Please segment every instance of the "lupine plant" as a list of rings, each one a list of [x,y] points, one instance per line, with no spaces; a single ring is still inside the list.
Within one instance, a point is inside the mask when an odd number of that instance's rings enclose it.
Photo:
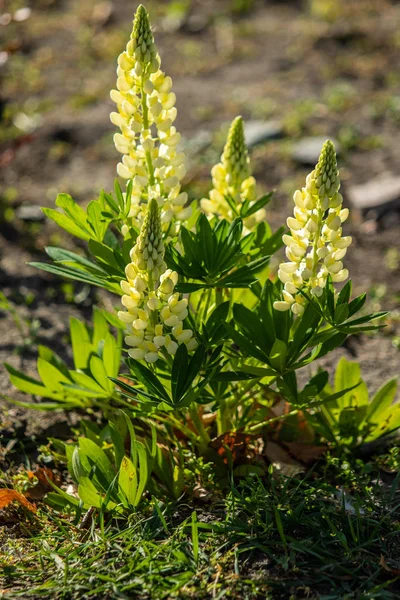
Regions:
[[[115,313],[95,309],[93,328],[72,320],[71,335],[75,367],[73,371],[48,349],[40,349],[37,380],[9,366],[10,378],[18,389],[44,400],[24,404],[41,409],[99,409],[104,417],[102,427],[84,420],[78,444],[57,445],[59,457],[64,455],[84,506],[133,510],[146,493],[160,494],[160,490],[175,498],[200,483],[210,463],[221,486],[229,475],[263,474],[268,466],[261,450],[269,438],[285,435],[285,424],[290,418],[300,439],[306,422],[314,442],[335,446],[344,440],[344,414],[349,415],[349,398],[358,398],[364,386],[355,370],[331,389],[326,371],[320,369],[301,387],[296,372],[343,344],[349,335],[377,329],[384,313],[364,314],[365,294],[354,298],[343,260],[352,240],[341,232],[349,211],[343,207],[334,143],[326,141],[315,169],[308,175],[304,187],[294,193],[294,211],[284,227],[273,233],[266,220],[266,207],[273,194],[258,197],[240,116],[232,122],[220,162],[212,168],[212,188],[207,197],[191,203],[181,186],[187,168],[175,124],[177,113],[171,78],[162,71],[147,12],[141,5],[136,12],[130,40],[118,60],[116,89],[110,93],[118,111],[111,113],[111,121],[119,128],[113,140],[122,157],[116,172],[126,183],[116,181],[113,194],[104,192],[84,210],[67,194],[57,196],[57,210],[44,209],[45,214],[65,230],[86,243],[85,255],[54,247],[46,248],[51,263],[33,263],[36,268],[105,289],[114,296]],[[369,408],[363,394],[363,414],[352,423],[362,433],[352,432],[353,444],[399,427],[399,420],[389,408],[395,394],[393,382],[384,394],[384,428],[367,429],[371,412],[378,417],[376,396]],[[269,267],[270,258],[284,246],[286,254],[276,277]],[[54,505],[78,503],[60,491],[51,498]]]

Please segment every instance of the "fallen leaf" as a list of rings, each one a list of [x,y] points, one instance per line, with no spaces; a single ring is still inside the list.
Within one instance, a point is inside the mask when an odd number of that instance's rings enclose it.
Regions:
[[[383,555],[381,555],[379,563],[379,567],[380,565],[386,572],[399,576],[400,574],[400,569],[396,568],[392,568],[387,565],[385,558]]]
[[[222,457],[226,465],[228,462],[228,457],[227,452],[230,452],[233,461],[235,461],[246,456],[249,452],[253,454],[252,449],[250,446],[254,436],[253,436],[239,432],[228,432],[221,435],[211,441],[208,445],[212,448]]]
[[[278,470],[286,476],[290,477],[304,471],[304,466],[298,461],[292,457],[288,450],[278,443],[271,441],[267,441],[265,452],[265,454],[270,463]]]
[[[7,507],[11,502],[15,501],[19,503],[27,508],[32,512],[36,512],[36,506],[30,502],[21,494],[14,490],[10,489],[0,489],[0,509]]]
[[[284,442],[284,445],[288,450],[291,456],[297,460],[307,465],[311,464],[318,460],[327,450],[327,446],[320,446],[309,444],[294,442]]]
[[[51,469],[44,467],[40,467],[31,475],[38,479],[38,483],[35,485],[27,489],[26,494],[27,497],[33,500],[39,500],[43,498],[47,493],[53,490],[49,480],[57,484],[58,486],[59,482],[58,479]]]

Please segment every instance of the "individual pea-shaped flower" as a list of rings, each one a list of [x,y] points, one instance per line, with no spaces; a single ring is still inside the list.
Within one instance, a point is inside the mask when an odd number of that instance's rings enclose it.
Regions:
[[[211,171],[213,187],[209,194],[209,198],[201,199],[201,206],[204,212],[210,216],[217,215],[229,221],[233,220],[240,212],[241,205],[248,200],[251,207],[256,200],[256,182],[250,171],[250,161],[245,141],[243,121],[239,115],[232,123],[230,127],[227,140],[221,158],[221,162],[215,165]],[[265,209],[261,209],[249,217],[244,219],[245,231],[252,230],[256,224],[265,219],[266,214]],[[236,215],[227,198],[228,196],[236,207]]]
[[[342,236],[342,223],[348,218],[349,210],[342,208],[343,198],[339,192],[340,182],[334,146],[329,139],[323,146],[316,168],[307,176],[305,187],[294,193],[294,216],[287,219],[290,235],[283,236],[288,261],[280,264],[278,276],[284,285],[282,300],[274,302],[275,309],[282,311],[291,309],[294,314],[301,315],[304,311],[306,299],[301,292],[309,293],[315,296],[321,296],[329,274],[334,282],[343,282],[348,276],[348,270],[343,267],[343,259],[352,240],[350,236]]]
[[[117,89],[111,91],[111,99],[116,103],[118,112],[112,112],[110,116],[112,122],[121,130],[113,136],[116,148],[123,156],[117,167],[118,175],[127,180],[132,180],[131,208],[129,217],[135,227],[140,228],[146,211],[146,203],[155,198],[161,208],[161,219],[165,229],[170,229],[172,220],[184,221],[191,215],[191,208],[185,206],[187,202],[187,195],[181,191],[181,181],[186,171],[184,154],[177,149],[181,138],[174,125],[177,114],[175,94],[171,91],[172,81],[160,68],[160,61],[150,26],[148,14],[143,6],[138,7],[134,20],[132,34],[124,52],[118,57],[117,80]]]

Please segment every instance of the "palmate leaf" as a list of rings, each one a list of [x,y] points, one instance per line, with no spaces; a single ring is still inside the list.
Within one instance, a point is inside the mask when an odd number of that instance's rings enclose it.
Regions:
[[[83,323],[74,317],[70,322],[70,328],[75,370],[70,370],[64,362],[53,352],[48,348],[40,345],[37,366],[40,381],[36,380],[11,366],[6,365],[12,384],[21,391],[41,398],[54,400],[54,402],[23,403],[24,405],[40,410],[49,410],[59,408],[69,409],[77,407],[82,408],[92,406],[96,399],[107,399],[113,395],[114,387],[108,376],[118,374],[120,363],[122,335],[119,329],[116,340],[110,332],[107,317],[107,312],[94,309],[94,325],[92,330]]]
[[[201,345],[197,348],[192,357],[189,359],[187,350],[185,344],[181,344],[178,349],[174,358],[171,374],[171,386],[173,402],[175,407],[182,405],[190,392],[195,393],[195,388],[193,388],[193,384],[197,376],[199,376],[205,357],[205,348]]]
[[[167,249],[166,260],[168,267],[173,269],[190,281],[181,282],[176,286],[177,291],[188,293],[201,289],[212,288],[245,288],[257,282],[257,274],[268,264],[269,256],[260,256],[249,262],[249,258],[244,252],[244,247],[249,246],[254,235],[250,234],[242,239],[242,232],[243,224],[241,219],[237,218],[230,224],[225,220],[213,219],[209,221],[203,213],[198,218],[195,232],[181,228],[182,254],[170,245]]]

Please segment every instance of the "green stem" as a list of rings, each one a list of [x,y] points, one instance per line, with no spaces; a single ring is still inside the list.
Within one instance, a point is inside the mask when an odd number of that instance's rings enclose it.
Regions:
[[[277,422],[286,419],[287,417],[292,416],[298,414],[300,409],[295,409],[287,413],[270,419],[261,423],[259,423],[248,428],[247,431],[253,433],[258,431],[271,423]]]
[[[189,413],[192,419],[200,438],[201,442],[201,447],[206,448],[211,441],[210,437],[206,431],[202,420],[197,411],[197,405],[192,404],[189,409]]]
[[[317,232],[316,232],[313,244],[313,262],[312,277],[315,277],[317,273],[318,261],[318,257],[317,253],[318,247],[317,247],[319,238],[320,239],[323,222],[323,216],[324,212],[322,208],[318,208],[318,221]]]
[[[216,306],[219,306],[223,301],[223,292],[224,292],[223,288],[216,288],[215,290]]]
[[[204,308],[203,317],[202,315],[202,320],[204,323],[207,319],[207,316],[208,312],[213,289],[211,288],[210,287],[207,291],[206,298],[206,302]]]
[[[144,91],[144,77],[143,75],[141,85],[141,102],[143,122],[143,127],[145,130],[149,129],[148,107],[147,104],[147,95]],[[154,185],[155,181],[154,174],[154,167],[152,162],[151,151],[146,151],[145,153],[147,166],[149,175],[149,179],[150,185]]]

